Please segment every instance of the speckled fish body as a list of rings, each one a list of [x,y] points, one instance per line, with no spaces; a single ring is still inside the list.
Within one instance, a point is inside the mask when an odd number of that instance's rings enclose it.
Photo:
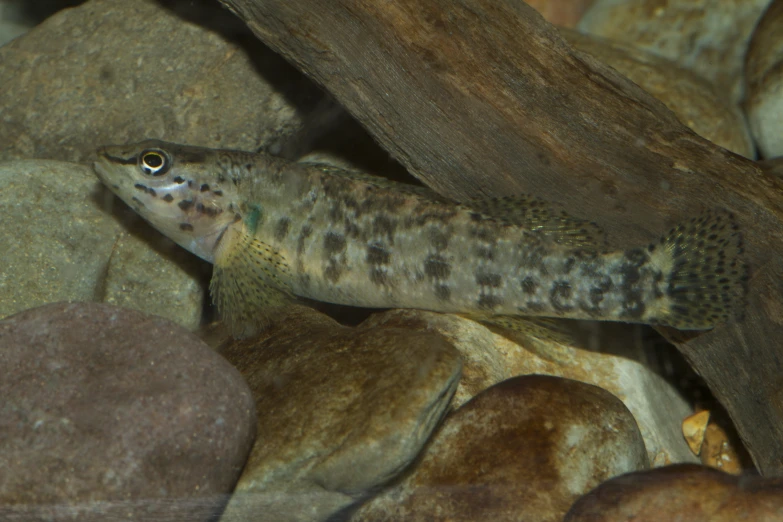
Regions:
[[[727,318],[735,308],[743,291],[744,267],[740,259],[741,241],[730,213],[710,212],[676,228],[658,242],[647,246],[604,254],[592,241],[588,224],[545,212],[538,200],[526,198],[486,201],[466,206],[445,199],[428,190],[325,165],[293,163],[267,155],[197,148],[150,140],[135,145],[101,148],[96,166],[99,176],[114,192],[163,233],[187,249],[216,265],[212,290],[221,311],[248,320],[255,311],[282,303],[287,295],[362,307],[396,307],[491,315],[527,315],[664,324],[683,329],[706,329]]]

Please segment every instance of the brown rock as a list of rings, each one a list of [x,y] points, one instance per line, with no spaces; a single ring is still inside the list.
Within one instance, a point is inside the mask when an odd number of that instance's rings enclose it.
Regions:
[[[310,308],[296,307],[259,338],[229,343],[220,350],[241,371],[254,393],[258,415],[258,435],[245,470],[222,520],[322,521],[352,503],[363,494],[396,476],[416,457],[448,406],[460,376],[461,360],[458,353],[437,334],[393,328],[344,327]]]
[[[40,158],[84,161],[101,144],[135,142],[149,137],[199,145],[253,150],[301,131],[306,121],[323,114],[322,92],[279,57],[249,36],[243,24],[215,5],[210,20],[215,27],[228,17],[236,31],[230,33],[219,26],[222,33],[191,23],[153,0],[111,0],[87,3],[59,13],[0,49],[0,122],[0,159]]]
[[[681,520],[691,522],[734,522],[740,520],[759,522],[776,522],[783,519],[783,479],[771,479],[754,476],[735,477],[710,468],[694,465],[677,465],[649,471],[633,473],[610,480],[577,501],[565,517],[565,522],[653,522]]]
[[[459,350],[464,360],[463,375],[455,395],[454,406],[458,407],[487,388],[517,375],[542,374],[564,377],[601,387],[620,399],[634,416],[644,439],[650,462],[661,464],[672,462],[698,462],[684,441],[681,430],[681,419],[691,414],[692,409],[670,384],[641,364],[623,357],[597,352],[600,346],[588,351],[556,340],[535,338],[510,340],[473,321],[456,316],[413,310],[398,310],[372,317],[366,322],[367,326],[383,323],[392,326],[429,330],[440,333]]]
[[[578,25],[580,31],[629,44],[672,60],[702,76],[734,102],[742,99],[744,90],[743,63],[748,41],[759,18],[771,0],[671,0],[664,2],[657,0],[643,0],[631,2],[620,2],[613,0],[598,0],[585,14]]]
[[[701,136],[733,152],[749,158],[754,158],[755,148],[739,105],[726,97],[726,87],[714,85],[689,69],[679,66],[673,61],[629,45],[563,29],[561,33],[572,46],[581,51],[589,54],[611,66],[653,95],[673,111],[679,120]]]
[[[745,69],[747,84],[747,95],[746,106],[751,129],[762,155],[767,158],[783,156],[783,32],[780,28],[783,24],[783,0],[774,0],[762,17],[753,35],[746,57]]]
[[[577,24],[585,12],[592,4],[595,0],[525,0],[526,3],[535,9],[549,22],[559,26],[572,28]]]
[[[507,521],[528,520],[537,522],[560,521],[572,503],[579,495],[612,476],[648,467],[644,444],[633,417],[618,399],[600,388],[570,380],[544,376],[522,376],[505,381],[480,394],[448,417],[412,474],[379,497],[362,506],[352,520],[357,521]]]
[[[169,321],[125,309],[94,303],[52,304],[17,314],[0,322],[0,367],[4,369],[0,390],[4,405],[0,412],[0,470],[0,520],[207,520],[218,511],[238,478],[254,437],[254,409],[250,392],[237,371],[194,336]]]

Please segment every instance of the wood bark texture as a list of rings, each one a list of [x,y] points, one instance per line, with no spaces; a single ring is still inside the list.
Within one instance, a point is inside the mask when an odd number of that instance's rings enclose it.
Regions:
[[[527,193],[561,204],[570,214],[593,220],[605,229],[614,248],[647,244],[677,223],[710,208],[721,207],[735,212],[743,231],[751,278],[745,318],[676,344],[729,412],[762,474],[783,475],[783,247],[783,185],[776,176],[694,134],[659,102],[611,68],[572,49],[544,19],[520,0],[221,0],[246,21],[257,36],[333,94],[376,139],[413,174],[440,193],[457,199]]]

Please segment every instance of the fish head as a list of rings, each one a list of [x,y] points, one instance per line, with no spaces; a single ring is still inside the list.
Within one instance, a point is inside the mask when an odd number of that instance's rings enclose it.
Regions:
[[[94,165],[97,175],[107,187],[159,231],[181,246],[209,262],[214,262],[215,249],[227,228],[241,219],[238,210],[238,174],[222,166],[221,151],[174,144],[156,140],[147,140],[136,144],[100,147],[97,152],[98,158]]]

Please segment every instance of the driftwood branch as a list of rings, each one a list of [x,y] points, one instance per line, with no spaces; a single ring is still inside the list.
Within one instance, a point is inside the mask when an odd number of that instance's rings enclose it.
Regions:
[[[677,344],[728,410],[761,472],[772,475],[783,474],[783,397],[779,383],[783,374],[783,354],[778,345],[783,339],[783,216],[780,202],[783,184],[753,163],[720,148],[689,131],[664,106],[614,70],[570,48],[554,28],[520,0],[398,0],[390,3],[373,0],[222,0],[245,20],[258,36],[328,90],[370,131],[377,141],[414,174],[441,193],[459,199],[485,194],[532,193],[563,205],[571,214],[597,221],[608,233],[612,247],[647,243],[675,223],[713,206],[733,210],[743,229],[752,277],[745,319]]]

